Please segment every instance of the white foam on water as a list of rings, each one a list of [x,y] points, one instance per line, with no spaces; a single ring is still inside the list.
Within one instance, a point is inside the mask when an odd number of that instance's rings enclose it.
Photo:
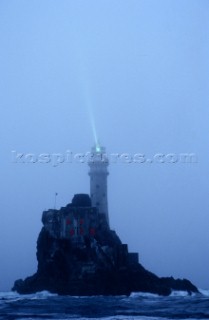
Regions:
[[[198,288],[198,290],[203,296],[208,297],[209,297],[209,289],[204,289]]]
[[[157,294],[141,292],[132,292],[130,296],[130,298],[135,298],[139,297],[148,298],[160,298],[164,296],[162,296]],[[197,293],[194,293],[190,294],[186,291],[181,291],[173,290],[169,296],[170,297],[192,297],[197,295]],[[206,296],[209,296],[209,290],[206,290],[198,289],[200,293],[201,293]]]
[[[19,297],[20,295],[16,292],[10,291],[12,292],[0,292],[0,299],[13,299]]]
[[[173,290],[169,296],[172,297],[181,297],[192,296],[186,291],[177,291]]]
[[[21,300],[28,299],[32,300],[41,299],[47,299],[47,298],[55,296],[55,297],[59,295],[55,294],[53,294],[47,291],[44,291],[38,292],[34,294],[21,294],[21,295],[16,292],[10,291],[12,292],[0,292],[0,300]]]
[[[47,292],[49,291],[40,291],[42,292],[38,292],[34,294],[28,295],[33,299],[46,299],[50,297],[57,297],[58,295],[58,294]]]
[[[200,294],[206,297],[209,297],[209,291],[208,289],[204,289],[198,288],[199,293],[194,293],[189,294],[187,291],[172,291],[172,294],[171,292],[170,297],[188,297],[186,296],[193,297],[198,296],[200,292]]]
[[[157,294],[142,292],[133,292],[130,294],[130,298],[144,297],[145,298],[157,298],[161,297]]]

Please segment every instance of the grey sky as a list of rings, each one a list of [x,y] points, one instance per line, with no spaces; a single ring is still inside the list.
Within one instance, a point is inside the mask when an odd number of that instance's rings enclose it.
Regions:
[[[28,276],[36,271],[36,240],[41,227],[41,211],[54,206],[54,193],[58,191],[57,206],[64,206],[70,202],[74,193],[89,192],[88,164],[64,163],[54,168],[51,163],[20,164],[12,162],[12,151],[39,154],[43,153],[88,152],[94,142],[90,113],[93,114],[98,136],[108,153],[142,153],[150,157],[157,153],[196,153],[199,163],[188,164],[182,163],[169,164],[151,163],[112,163],[109,169],[109,210],[111,227],[116,230],[124,243],[128,243],[130,250],[139,252],[140,260],[145,267],[161,276],[188,278],[200,287],[209,288],[209,235],[208,231],[209,219],[208,145],[209,125],[208,89],[209,85],[209,0],[29,0],[0,0],[0,92],[1,180],[0,269],[0,290],[9,290],[15,279]]]

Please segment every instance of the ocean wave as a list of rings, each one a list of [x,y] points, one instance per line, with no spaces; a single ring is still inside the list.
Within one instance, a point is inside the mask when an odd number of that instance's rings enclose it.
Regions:
[[[19,296],[21,296],[16,292],[10,291],[12,292],[0,292],[0,300],[5,299],[3,300],[8,299],[12,298],[11,299],[18,297]]]
[[[147,298],[157,298],[161,297],[157,294],[150,293],[144,292],[133,292],[130,294],[130,298],[136,298],[140,297]]]
[[[168,318],[155,317],[145,316],[111,316],[109,317],[105,317],[93,318],[93,320],[162,320],[171,320]],[[69,316],[66,318],[67,317],[62,318],[58,318],[61,320],[92,320],[92,318],[81,317],[73,316]],[[39,318],[35,317],[37,316],[31,317],[28,319],[35,320],[42,320],[47,319],[46,316],[48,315],[44,315]],[[25,317],[21,318],[18,317],[18,320],[23,320],[27,319]],[[48,318],[51,319],[53,318]],[[196,320],[195,318],[194,320]]]
[[[204,289],[198,288],[198,290],[203,296],[208,297],[209,297],[209,289]]]
[[[169,296],[172,297],[185,297],[190,296],[190,298],[193,294],[192,295],[187,291],[177,291],[173,290]]]
[[[208,302],[209,290],[200,289],[200,293],[190,297],[186,291],[173,291],[172,295],[166,297],[151,293],[139,292],[134,292],[128,297],[117,296],[83,297],[61,296],[44,291],[28,295],[20,295],[15,292],[0,292],[0,320],[6,320],[17,319],[22,320],[27,319],[42,320],[46,319],[75,320],[88,320],[92,319],[97,320],[147,320],[188,319],[209,319]],[[206,298],[203,294],[207,295]]]
[[[42,292],[38,292],[34,294],[28,296],[32,296],[33,299],[48,299],[50,297],[57,297],[58,295],[59,294],[51,293],[48,291],[40,291]]]
[[[162,298],[163,296],[157,294],[141,292],[132,292],[130,296],[130,298],[136,298],[140,297],[145,298]],[[198,295],[198,293],[192,293],[192,294],[187,291],[181,291],[173,290],[169,296],[170,297],[192,297]],[[200,293],[206,296],[209,296],[209,290],[206,290],[198,289]]]
[[[34,294],[21,294],[21,295],[16,292],[10,291],[12,292],[0,292],[0,300],[21,300],[28,299],[32,300],[39,299],[48,299],[50,297],[54,297],[58,296],[57,294],[53,294],[47,291],[44,291],[38,292]]]

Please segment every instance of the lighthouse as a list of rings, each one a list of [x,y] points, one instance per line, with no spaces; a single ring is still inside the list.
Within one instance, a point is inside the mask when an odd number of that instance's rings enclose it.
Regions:
[[[96,143],[96,145],[92,148],[91,153],[91,157],[88,163],[90,168],[89,174],[90,178],[90,193],[92,204],[92,206],[97,207],[98,210],[100,214],[104,214],[105,215],[108,226],[109,226],[108,206],[107,193],[107,183],[108,169],[109,162],[107,157],[105,148]]]

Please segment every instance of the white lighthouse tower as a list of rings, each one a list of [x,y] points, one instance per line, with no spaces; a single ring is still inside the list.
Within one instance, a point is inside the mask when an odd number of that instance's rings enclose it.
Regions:
[[[108,172],[107,168],[109,164],[107,156],[105,152],[105,148],[100,146],[98,143],[92,148],[91,153],[91,158],[88,163],[90,167],[89,175],[90,177],[90,194],[92,202],[92,206],[97,207],[99,212],[100,213],[105,215],[108,226],[109,226],[108,206],[107,193],[107,177],[109,173]]]

